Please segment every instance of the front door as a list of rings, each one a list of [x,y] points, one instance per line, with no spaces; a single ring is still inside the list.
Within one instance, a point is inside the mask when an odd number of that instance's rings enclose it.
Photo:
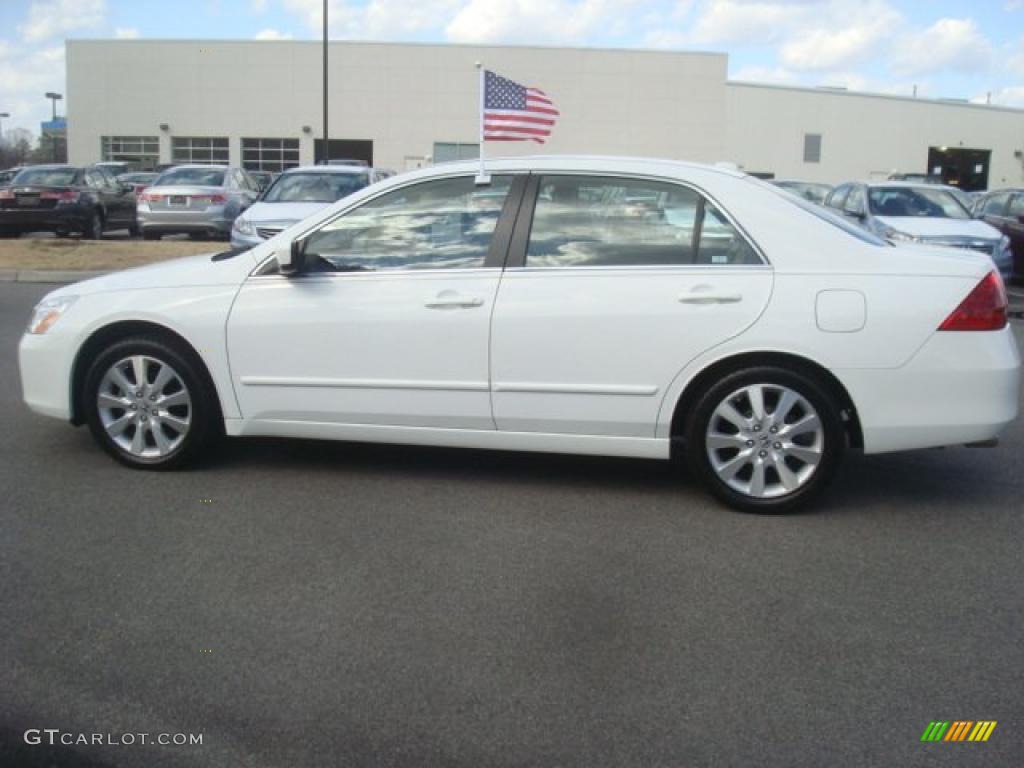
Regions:
[[[678,184],[629,178],[562,175],[533,178],[522,205],[528,215],[534,198],[533,217],[520,215],[496,303],[492,335],[492,395],[496,428],[507,431],[637,437],[654,437],[660,404],[673,378],[691,359],[751,326],[769,300],[773,272],[721,211],[692,188]]]
[[[488,381],[488,350],[490,319],[515,208],[524,179],[496,175],[488,186],[477,186],[470,175],[414,183],[383,194],[335,218],[304,237],[308,271],[298,276],[267,275],[250,278],[242,287],[228,321],[228,341],[233,379],[243,417],[260,420],[494,430]]]

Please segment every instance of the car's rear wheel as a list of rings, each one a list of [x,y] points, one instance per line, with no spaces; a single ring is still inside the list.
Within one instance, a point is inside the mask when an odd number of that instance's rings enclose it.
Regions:
[[[176,467],[196,459],[220,435],[219,416],[214,393],[197,365],[187,352],[160,338],[137,337],[115,342],[98,356],[86,375],[83,396],[83,404],[88,424],[94,437],[107,452],[126,465],[139,468],[164,469]]]
[[[95,240],[102,238],[103,228],[103,221],[99,211],[94,211],[86,221],[83,227],[82,235],[84,239]]]
[[[845,450],[846,436],[837,405],[827,387],[810,375],[773,367],[760,367],[737,371],[712,384],[698,399],[686,425],[686,457],[691,470],[717,497],[741,511],[774,514],[793,511],[813,500],[830,482]]]
[[[150,241],[159,240],[161,236],[155,232],[150,232],[143,230],[142,235],[144,240]]]

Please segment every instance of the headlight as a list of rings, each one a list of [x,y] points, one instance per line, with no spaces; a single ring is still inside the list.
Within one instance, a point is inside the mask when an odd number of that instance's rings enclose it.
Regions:
[[[77,300],[77,296],[69,295],[49,299],[45,299],[34,308],[31,319],[26,330],[30,334],[45,334],[60,318],[67,309]]]
[[[887,227],[882,232],[883,237],[894,242],[911,242],[920,243],[925,242],[923,238],[917,237],[904,232]]]
[[[236,218],[233,226],[234,230],[241,234],[250,236],[255,235],[255,228],[252,223],[252,222],[245,218],[240,216],[241,217]]]

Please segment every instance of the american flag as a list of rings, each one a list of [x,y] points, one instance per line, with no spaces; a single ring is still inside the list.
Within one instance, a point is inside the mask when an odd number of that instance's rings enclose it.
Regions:
[[[533,141],[543,144],[550,133],[559,115],[558,111],[547,95],[539,89],[524,86],[485,70],[483,126],[483,139],[494,141]]]

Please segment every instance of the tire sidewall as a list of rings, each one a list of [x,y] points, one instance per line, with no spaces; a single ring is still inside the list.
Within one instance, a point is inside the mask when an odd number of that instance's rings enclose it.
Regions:
[[[687,423],[685,435],[686,459],[691,472],[719,499],[741,511],[762,514],[781,514],[795,511],[809,503],[829,485],[845,452],[846,435],[838,407],[828,388],[818,378],[804,373],[771,366],[764,366],[737,371],[727,375],[712,385],[699,397]],[[781,498],[762,499],[752,498],[735,490],[722,481],[712,467],[706,448],[706,435],[709,422],[714,411],[726,397],[738,390],[753,384],[772,384],[788,387],[807,399],[817,412],[824,429],[824,447],[821,460],[812,478],[796,491]]]
[[[106,452],[122,463],[133,468],[168,469],[185,465],[194,461],[217,434],[216,423],[218,411],[214,405],[213,394],[194,362],[174,346],[160,339],[132,338],[113,343],[98,355],[86,374],[81,402],[88,426],[94,438]],[[113,364],[132,355],[144,355],[168,364],[178,373],[189,392],[192,403],[192,424],[188,434],[179,446],[166,457],[150,458],[136,457],[126,452],[108,436],[102,424],[97,403],[98,389],[103,377]]]
[[[102,217],[98,211],[92,214],[83,231],[83,235],[84,239],[93,240],[100,239],[103,231],[103,226]]]

